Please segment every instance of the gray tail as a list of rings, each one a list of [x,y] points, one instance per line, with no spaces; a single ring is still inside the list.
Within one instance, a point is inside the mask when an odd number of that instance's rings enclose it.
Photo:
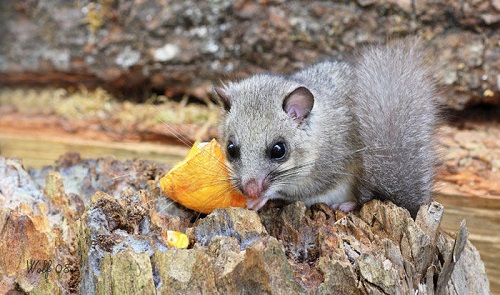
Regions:
[[[431,197],[435,163],[436,158],[434,136],[437,114],[435,85],[428,69],[424,64],[422,53],[418,39],[410,38],[386,46],[370,48],[361,55],[355,66],[356,79],[355,92],[353,97],[360,128],[360,137],[364,145],[363,158],[364,175],[362,179],[364,186],[361,198],[363,203],[372,198],[387,199],[400,206],[407,208],[414,218],[421,205],[430,201]]]

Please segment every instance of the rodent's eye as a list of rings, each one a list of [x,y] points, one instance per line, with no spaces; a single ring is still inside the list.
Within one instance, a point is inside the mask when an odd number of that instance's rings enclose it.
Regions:
[[[230,140],[229,140],[226,149],[227,147],[227,154],[228,154],[230,159],[233,160],[238,158],[239,156],[239,148]]]
[[[271,147],[270,151],[270,155],[271,159],[276,160],[282,160],[286,155],[287,149],[285,143],[281,142],[277,142]]]

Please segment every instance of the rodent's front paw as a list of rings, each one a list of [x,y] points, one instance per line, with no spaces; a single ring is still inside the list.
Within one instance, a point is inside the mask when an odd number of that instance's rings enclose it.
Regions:
[[[246,204],[247,208],[257,211],[266,204],[269,199],[267,198],[247,198],[246,200]]]
[[[356,202],[348,201],[350,202],[339,203],[341,204],[335,204],[332,206],[331,207],[335,210],[341,211],[345,213],[347,213],[356,210],[358,206]],[[248,206],[248,203],[247,204]]]

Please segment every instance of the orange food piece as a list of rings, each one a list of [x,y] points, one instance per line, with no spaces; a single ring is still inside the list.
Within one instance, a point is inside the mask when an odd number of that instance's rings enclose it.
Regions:
[[[188,208],[195,211],[207,214],[218,208],[235,207],[246,207],[245,201],[246,197],[239,192],[232,184],[229,180],[229,173],[225,163],[225,156],[219,145],[215,139],[207,143],[203,143],[195,142],[192,148],[185,159],[175,165],[164,177],[160,179],[160,185],[163,192],[170,198]]]
[[[189,245],[189,240],[186,234],[176,231],[167,230],[167,244],[169,248],[173,248],[186,249]]]

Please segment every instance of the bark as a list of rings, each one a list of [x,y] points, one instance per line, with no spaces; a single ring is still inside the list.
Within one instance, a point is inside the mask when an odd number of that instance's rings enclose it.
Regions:
[[[496,34],[500,20],[500,5],[498,0],[463,1],[455,0],[424,1],[404,0],[367,0],[330,2],[326,1],[284,1],[280,0],[258,1],[237,0],[205,1],[117,1],[109,0],[95,1],[83,0],[21,1],[7,0],[0,3],[0,35],[0,84],[9,85],[35,84],[39,85],[72,86],[85,85],[89,87],[104,86],[109,90],[130,99],[140,97],[146,91],[154,91],[171,95],[187,94],[203,98],[220,79],[243,77],[261,71],[289,73],[324,57],[347,58],[365,44],[376,43],[409,35],[421,35],[429,50],[429,62],[436,66],[445,105],[458,109],[470,104],[483,103],[500,104],[500,36]]]
[[[52,167],[26,172],[18,160],[0,158],[0,274],[0,289],[2,293],[19,292],[50,294],[80,293],[85,294],[203,294],[261,294],[416,294],[465,294],[489,294],[489,287],[483,263],[476,249],[467,240],[468,235],[464,223],[456,236],[451,236],[438,228],[444,208],[436,202],[422,207],[414,221],[407,211],[392,204],[375,201],[365,204],[360,211],[346,215],[332,211],[328,206],[317,204],[307,210],[303,203],[269,206],[260,213],[241,208],[219,209],[206,216],[188,210],[168,201],[159,191],[158,179],[165,174],[166,167],[140,160],[124,162],[109,159],[83,160],[76,154],[66,154]],[[191,243],[188,249],[169,249],[167,241],[167,230],[186,231]]]

